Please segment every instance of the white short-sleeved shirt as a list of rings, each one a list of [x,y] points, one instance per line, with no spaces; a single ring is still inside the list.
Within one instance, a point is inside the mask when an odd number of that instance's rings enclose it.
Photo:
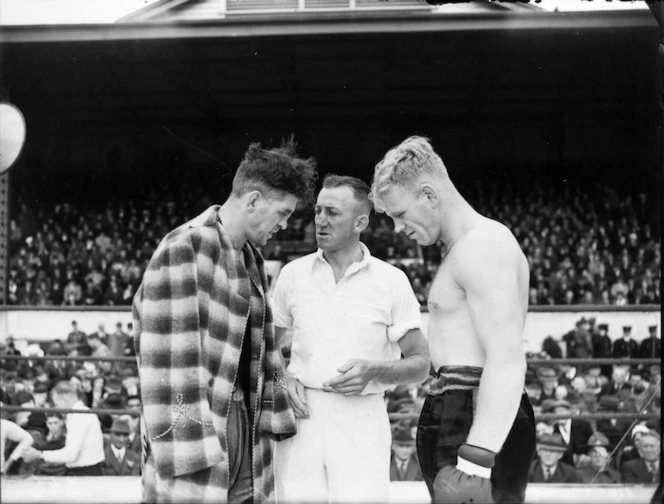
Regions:
[[[65,420],[67,433],[65,445],[62,449],[41,452],[43,460],[50,463],[62,463],[71,468],[91,466],[101,462],[105,459],[102,430],[97,415],[86,413],[68,413]],[[71,408],[85,410],[90,409],[81,401],[77,401]]]
[[[396,360],[401,356],[397,342],[410,330],[421,328],[420,307],[407,277],[403,271],[372,256],[366,246],[360,243],[364,259],[352,264],[337,284],[332,268],[324,258],[322,250],[294,260],[282,268],[273,291],[273,303],[274,325],[294,330],[288,371],[307,387],[320,388],[323,383],[340,374],[336,369],[351,359],[380,360]],[[371,381],[361,394],[382,393],[390,386]]]

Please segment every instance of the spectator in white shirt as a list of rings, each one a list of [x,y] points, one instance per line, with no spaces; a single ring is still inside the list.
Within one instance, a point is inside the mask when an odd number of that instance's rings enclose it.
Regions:
[[[99,476],[103,475],[102,464],[105,458],[103,444],[103,436],[97,415],[89,413],[68,413],[66,417],[66,428],[67,432],[65,445],[63,449],[48,451],[39,451],[29,447],[23,454],[23,459],[29,462],[38,459],[51,463],[64,463],[67,469],[65,475],[72,476]],[[69,381],[60,381],[52,391],[52,399],[56,408],[81,410],[90,410],[78,397],[76,388]]]
[[[371,256],[367,247],[360,242],[360,235],[367,226],[372,205],[368,197],[369,186],[357,178],[327,175],[315,207],[316,238],[319,248],[317,252],[295,260],[283,267],[274,288],[273,305],[275,329],[278,341],[283,342],[292,328],[291,359],[286,372],[287,389],[298,420],[297,435],[276,445],[275,476],[278,499],[286,501],[316,502],[387,502],[390,477],[391,430],[383,395],[391,383],[420,383],[426,379],[430,368],[426,342],[420,330],[421,319],[419,305],[407,278],[401,270]]]

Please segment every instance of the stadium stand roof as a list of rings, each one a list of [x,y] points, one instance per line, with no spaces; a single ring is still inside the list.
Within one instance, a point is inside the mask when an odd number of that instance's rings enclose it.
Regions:
[[[96,0],[92,2],[88,0],[1,0],[0,5],[0,42],[30,42],[172,38],[206,38],[271,35],[443,31],[512,29],[567,28],[595,26],[605,28],[631,26],[648,26],[652,21],[646,2],[605,2],[546,0],[538,2],[518,2],[479,0],[432,5],[423,0]]]

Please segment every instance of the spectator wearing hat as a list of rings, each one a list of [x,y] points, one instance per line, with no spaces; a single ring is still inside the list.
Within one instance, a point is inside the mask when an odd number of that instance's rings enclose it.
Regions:
[[[613,367],[610,381],[605,384],[601,389],[598,395],[601,397],[605,395],[614,395],[618,397],[620,401],[624,401],[630,394],[632,387],[630,381],[630,368],[629,364],[618,363],[613,365]]]
[[[562,358],[563,356],[562,349],[558,343],[553,337],[549,335],[543,340],[541,350],[546,353],[549,357],[553,359],[558,358]]]
[[[608,383],[613,369],[611,365],[608,365],[608,376],[602,375],[602,369],[599,365],[591,364],[587,367],[589,368],[584,376],[588,390],[592,391],[597,396],[600,394],[602,387]]]
[[[568,417],[556,420],[553,427],[554,434],[559,434],[565,444],[566,448],[561,461],[573,467],[576,463],[579,457],[583,452],[583,447],[587,444],[589,439],[593,432],[592,427],[588,421],[579,419],[572,419],[572,407],[568,400],[564,400],[550,401],[543,405],[543,413],[551,413],[565,415]]]
[[[392,454],[390,464],[390,481],[423,481],[422,473],[416,455],[415,440],[410,429],[396,427],[392,433]]]
[[[566,342],[567,346],[566,356],[569,358],[589,358],[592,354],[592,342],[590,330],[590,321],[583,316],[576,324],[576,328],[564,335],[562,339]]]
[[[103,465],[103,471],[105,476],[134,476],[140,474],[140,458],[138,454],[133,451],[128,447],[129,437],[131,429],[126,419],[116,418],[113,422],[110,431],[110,442],[107,443],[104,450],[105,458]]]
[[[120,357],[124,356],[124,350],[125,342],[128,338],[127,334],[122,331],[122,325],[119,321],[116,325],[116,330],[112,333],[108,335],[107,344],[108,347],[112,356],[116,357]],[[118,361],[113,363],[113,373],[119,373],[123,367],[123,363]]]
[[[100,409],[115,410],[121,410],[125,409],[125,401],[124,397],[117,393],[113,392],[113,393],[106,394],[98,406]],[[106,433],[109,432],[113,422],[118,416],[117,414],[99,413],[98,415],[102,428],[102,432]]]
[[[578,478],[574,467],[566,463],[561,460],[568,449],[561,435],[557,433],[551,434],[542,434],[538,440],[537,445],[537,452],[538,456],[532,465],[529,474],[529,483],[578,483]]]
[[[605,323],[597,325],[597,332],[593,334],[592,347],[592,356],[595,358],[612,358],[613,347],[613,343],[608,334],[609,325]],[[601,373],[608,378],[611,376],[611,364],[601,366]]]
[[[48,405],[48,401],[49,387],[48,383],[41,381],[37,381],[34,386],[33,393],[34,402],[36,407],[41,408],[46,408]]]
[[[556,388],[558,385],[558,373],[554,368],[548,367],[543,367],[539,369],[538,378],[541,388],[541,393],[539,397],[539,403],[541,404],[547,400],[554,400]]]
[[[652,396],[659,392],[656,387],[651,386],[651,384],[647,379],[640,375],[631,388],[631,392],[625,403],[624,411],[637,413],[642,412],[647,412],[648,406],[651,402]]]
[[[615,358],[636,358],[638,355],[638,345],[631,337],[632,326],[623,326],[623,334],[621,339],[619,339],[614,343],[612,357]]]
[[[610,419],[598,419],[596,422],[596,430],[606,435],[614,446],[617,446],[630,427],[630,419],[625,419],[608,418]],[[598,413],[623,412],[623,403],[617,395],[606,395],[599,398],[598,409]]]
[[[596,410],[597,402],[597,397],[593,390],[589,389],[586,380],[584,376],[577,376],[570,382],[570,389],[567,398],[568,401],[573,404],[580,413],[594,412]]]
[[[123,381],[121,377],[116,375],[109,375],[105,380],[103,386],[103,395],[104,397],[110,394],[126,395],[123,387]]]
[[[13,338],[14,337],[9,336],[6,343],[7,347],[6,351],[4,352],[8,355],[21,356],[21,352],[15,347],[15,342]],[[17,361],[13,361],[11,362],[15,362]]]
[[[68,334],[67,339],[67,348],[70,350],[75,348],[83,355],[87,354],[88,344],[87,337],[85,333],[78,328],[77,320],[72,320],[71,324],[72,326],[72,331]]]
[[[610,455],[612,447],[607,437],[600,432],[596,432],[590,438],[587,445],[583,449],[588,455],[590,460],[589,464],[583,467],[577,468],[577,474],[578,478],[581,483],[595,483],[599,484],[612,483],[621,483],[621,476],[619,472],[611,466],[612,461]]]
[[[639,444],[640,457],[634,460],[629,461],[623,464],[621,472],[624,483],[639,483],[641,484],[660,483],[661,479],[660,455],[661,453],[661,439],[659,434],[654,431],[650,430],[647,432],[643,433],[640,439]]]
[[[661,339],[657,337],[657,325],[650,325],[649,328],[649,337],[645,339],[640,343],[639,350],[639,358],[661,358]]]
[[[640,457],[639,446],[641,436],[650,430],[645,424],[638,424],[632,428],[630,437],[632,443],[624,447],[620,454],[619,461],[619,468],[622,470],[623,465],[627,462],[634,460]]]
[[[136,352],[135,350],[133,336],[134,338],[133,331],[133,323],[129,321],[126,325],[126,333],[129,337],[125,340],[124,355],[127,356],[136,356]]]

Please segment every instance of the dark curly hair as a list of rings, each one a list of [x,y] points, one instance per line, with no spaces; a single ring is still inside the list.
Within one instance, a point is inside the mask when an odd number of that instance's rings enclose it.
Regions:
[[[266,197],[279,197],[279,192],[289,193],[297,197],[299,206],[309,206],[313,201],[317,176],[317,164],[314,158],[304,159],[297,154],[297,144],[292,136],[282,142],[280,147],[269,149],[263,149],[260,143],[253,143],[249,146],[233,180],[232,191],[233,196],[241,196],[250,191],[259,190],[265,193]]]

